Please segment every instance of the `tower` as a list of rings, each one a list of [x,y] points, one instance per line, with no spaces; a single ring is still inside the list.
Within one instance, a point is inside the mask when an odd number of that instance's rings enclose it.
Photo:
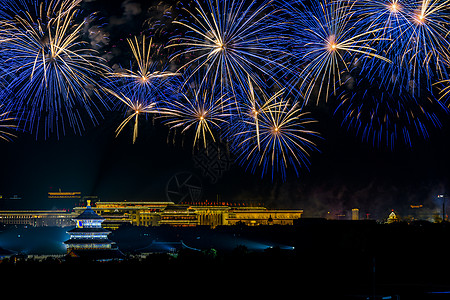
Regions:
[[[115,247],[115,243],[107,238],[111,231],[102,228],[101,224],[105,219],[93,211],[90,205],[90,200],[88,200],[86,209],[79,215],[72,220],[76,222],[76,227],[67,232],[70,236],[69,240],[63,242],[66,244],[69,257],[77,257],[86,258],[90,260],[106,260],[119,259],[123,258],[123,254]]]

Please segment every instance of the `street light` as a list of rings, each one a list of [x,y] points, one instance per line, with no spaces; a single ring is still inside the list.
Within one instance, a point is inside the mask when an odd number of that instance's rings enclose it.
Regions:
[[[445,196],[444,194],[440,194],[436,197],[441,198],[442,198],[443,202],[442,203],[442,222],[446,221],[445,220]]]

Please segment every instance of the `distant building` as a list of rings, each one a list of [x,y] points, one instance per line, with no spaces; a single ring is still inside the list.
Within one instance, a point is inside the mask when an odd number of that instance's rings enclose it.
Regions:
[[[73,208],[74,207],[82,205],[81,202],[82,197],[81,196],[81,192],[75,191],[69,191],[71,192],[64,191],[64,192],[59,189],[58,191],[54,192],[52,191],[48,192],[48,196],[49,204],[52,208],[53,209],[61,209],[72,210]]]
[[[123,259],[123,255],[117,248],[113,247],[115,243],[108,239],[109,231],[101,227],[104,218],[95,213],[90,206],[90,201],[88,200],[86,209],[79,215],[72,220],[75,221],[76,227],[66,233],[70,234],[70,239],[64,242],[67,247],[68,257],[75,258],[84,258],[90,260],[102,260]]]
[[[188,205],[168,205],[160,214],[160,218],[159,225],[167,225],[183,227],[191,227],[199,225],[198,215],[193,208]]]
[[[72,218],[74,217],[74,214],[66,211],[50,210],[4,210],[0,212],[0,224],[11,225],[25,225],[37,227],[52,226],[64,227],[67,226],[73,226]]]
[[[361,219],[359,217],[359,210],[358,208],[354,208],[353,210],[352,208],[352,220],[357,220]]]
[[[300,218],[303,213],[303,210],[285,209],[268,209],[264,207],[232,207],[228,212],[227,225],[232,225],[243,224],[252,226],[259,225],[293,225],[294,220]]]
[[[231,207],[227,205],[207,205],[201,204],[203,205],[198,205],[192,206],[196,214],[197,214],[198,222],[201,225],[209,226],[213,228],[217,226],[225,225],[229,225],[229,214]]]
[[[169,205],[173,205],[173,202],[134,202],[123,201],[119,202],[97,202],[93,210],[98,214],[102,216],[105,220],[102,226],[113,230],[124,224],[131,224],[137,226],[158,226],[159,224],[161,212]],[[74,207],[75,212],[80,213],[85,208],[81,207]]]
[[[115,229],[124,224],[130,224],[136,226],[156,226],[165,225],[189,227],[200,225],[213,228],[217,226],[243,224],[251,226],[262,225],[292,225],[295,219],[301,218],[304,210],[286,209],[268,209],[264,207],[234,207],[222,204],[200,205],[175,204],[172,202],[129,202],[125,201],[117,202],[103,202],[99,201],[92,209],[98,214],[105,218],[104,227],[110,229]],[[78,207],[73,209],[79,214],[83,208]]]
[[[392,210],[387,219],[387,222],[385,222],[389,224],[393,223],[398,222],[400,221],[397,215],[393,210]]]
[[[81,198],[79,206],[87,206],[87,201],[89,200],[91,204],[91,205],[95,205],[101,199],[97,196],[93,195],[86,195]]]

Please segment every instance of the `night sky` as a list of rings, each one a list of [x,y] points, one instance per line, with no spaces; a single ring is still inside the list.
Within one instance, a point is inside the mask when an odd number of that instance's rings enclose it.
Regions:
[[[200,177],[204,188],[203,200],[215,201],[219,197],[220,201],[259,203],[272,207],[300,208],[305,210],[305,216],[325,216],[328,211],[333,214],[356,207],[375,218],[385,218],[392,208],[402,212],[411,204],[424,204],[431,208],[439,205],[435,196],[446,192],[449,184],[450,116],[442,117],[443,129],[429,129],[430,139],[413,139],[413,149],[398,147],[393,151],[382,148],[373,148],[339,126],[339,120],[333,116],[331,103],[311,108],[313,115],[319,122],[316,128],[324,138],[317,143],[321,153],[312,153],[310,172],[304,168],[299,178],[290,173],[286,182],[276,179],[272,182],[269,175],[261,180],[260,174],[252,174],[234,163],[214,184],[195,166],[192,153],[192,144],[168,141],[168,131],[166,127],[149,119],[141,123],[138,140],[133,145],[131,126],[116,139],[114,131],[122,120],[124,114],[116,112],[106,112],[98,126],[88,126],[82,137],[68,133],[62,137],[36,140],[34,135],[21,131],[13,142],[0,144],[1,164],[0,192],[5,198],[16,194],[23,198],[20,203],[20,208],[48,208],[47,194],[48,190],[81,191],[83,195],[98,195],[102,201],[166,201],[165,188],[169,179],[178,172],[191,172]],[[110,36],[102,41],[102,35],[96,36],[99,52],[109,57],[111,65],[129,60],[124,38],[143,32],[149,34],[145,20],[158,14],[147,11],[151,4],[128,1],[109,1],[97,0],[82,4],[86,11],[99,11],[97,24],[101,24],[101,32]]]

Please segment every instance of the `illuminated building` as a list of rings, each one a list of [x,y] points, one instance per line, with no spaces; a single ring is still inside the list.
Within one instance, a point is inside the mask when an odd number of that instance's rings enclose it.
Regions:
[[[96,202],[100,201],[99,197],[94,195],[86,195],[81,198],[80,203],[81,206],[86,206],[88,200],[90,201],[91,205],[95,205]]]
[[[66,233],[70,234],[70,239],[64,242],[66,244],[69,257],[86,258],[96,260],[101,260],[120,259],[123,255],[118,249],[113,247],[114,242],[108,239],[110,231],[103,228],[101,225],[104,220],[104,218],[95,213],[90,206],[90,201],[88,200],[86,209],[79,215],[72,220],[75,221],[76,227]]]
[[[70,211],[73,207],[78,206],[81,204],[81,192],[63,192],[60,188],[58,192],[48,192],[48,199],[51,206],[51,207],[59,209],[70,209]]]
[[[104,228],[112,229],[113,230],[124,224],[131,224],[137,226],[159,226],[160,214],[168,205],[173,205],[173,202],[133,202],[123,201],[121,202],[97,202],[93,209],[96,213],[101,215],[105,220],[103,224],[102,224]],[[84,208],[80,207],[74,207],[75,212],[81,213]]]
[[[283,209],[268,209],[264,207],[234,207],[226,205],[209,203],[209,205],[202,204],[198,205],[176,204],[172,202],[103,202],[99,201],[92,209],[98,214],[105,218],[104,227],[110,229],[116,229],[122,224],[130,224],[136,226],[157,226],[161,225],[182,226],[190,227],[199,225],[208,226],[212,228],[217,226],[243,224],[251,226],[255,225],[293,225],[293,221],[301,217],[303,210]],[[79,213],[83,208],[78,207],[73,209]]]
[[[352,220],[359,220],[359,210],[358,208],[354,208],[353,210],[352,208]]]
[[[388,217],[387,222],[389,224],[397,222],[399,222],[399,218],[398,217],[395,213],[394,210],[392,210]]]
[[[68,212],[64,211],[52,210],[6,210],[4,211],[0,211],[0,224],[11,225],[25,225],[37,227],[50,226],[57,226],[59,227],[72,226],[73,224],[72,220],[75,214]]]
[[[229,210],[228,215],[227,221],[228,225],[232,225],[243,224],[252,226],[263,225],[293,225],[295,219],[299,219],[303,213],[303,210],[277,209],[268,209],[264,207],[234,207]]]
[[[163,225],[167,225],[185,227],[191,227],[199,225],[198,216],[194,209],[188,205],[169,205],[160,213],[160,219],[159,224]]]
[[[197,205],[193,207],[198,217],[199,224],[209,226],[213,228],[217,226],[224,225],[228,225],[228,219],[230,208],[229,206],[221,205]]]

